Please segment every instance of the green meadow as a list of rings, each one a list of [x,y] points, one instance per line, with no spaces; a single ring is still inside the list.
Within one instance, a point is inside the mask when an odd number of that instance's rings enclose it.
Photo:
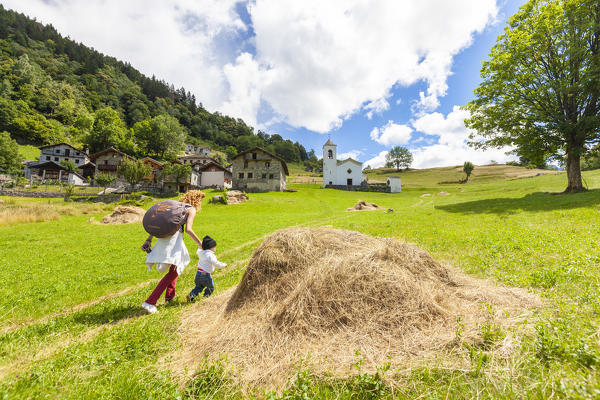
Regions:
[[[452,169],[401,172],[406,189],[397,194],[336,191],[308,184],[291,185],[297,192],[251,194],[248,203],[227,206],[207,203],[217,192],[209,191],[194,228],[199,235],[209,234],[217,240],[217,257],[231,266],[215,273],[216,294],[238,283],[253,251],[267,234],[288,226],[329,226],[413,242],[440,260],[475,276],[530,290],[542,297],[544,304],[528,322],[532,326],[516,339],[512,353],[500,363],[496,348],[463,350],[470,368],[404,367],[385,365],[376,373],[361,371],[357,361],[357,373],[340,378],[299,369],[297,376],[276,392],[237,387],[231,382],[228,361],[210,364],[201,359],[188,367],[196,376],[183,383],[163,363],[180,345],[176,330],[181,317],[203,303],[186,304],[185,296],[192,287],[197,257],[191,239],[185,238],[193,260],[177,283],[177,298],[169,305],[158,304],[159,312],[148,316],[139,307],[161,276],[157,271],[146,272],[143,253],[139,248],[146,235],[141,225],[102,225],[95,223],[113,209],[109,206],[1,197],[0,219],[8,210],[48,210],[35,221],[0,224],[0,398],[13,399],[100,399],[181,398],[206,399],[251,397],[293,399],[318,398],[370,399],[381,398],[465,399],[478,398],[600,398],[600,278],[600,170],[583,173],[590,191],[572,195],[556,195],[566,187],[565,174],[523,177],[504,166],[488,166],[466,184],[446,183],[463,177]],[[359,199],[382,205],[384,211],[347,212]],[[370,178],[380,175],[382,182],[387,172],[371,171]]]

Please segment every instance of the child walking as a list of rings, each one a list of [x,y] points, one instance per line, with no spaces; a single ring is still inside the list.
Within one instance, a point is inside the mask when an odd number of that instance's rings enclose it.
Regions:
[[[199,249],[197,253],[199,258],[198,265],[198,270],[195,277],[195,288],[188,294],[187,299],[190,302],[194,301],[194,298],[204,291],[203,297],[208,297],[214,292],[214,285],[211,274],[213,273],[216,268],[222,268],[227,266],[227,264],[218,261],[214,253],[217,242],[208,235],[203,238],[202,245],[202,250]]]
[[[153,248],[150,247],[154,235],[150,235],[142,247],[143,250],[148,252],[146,263],[149,272],[154,265],[159,272],[167,272],[147,299],[142,303],[142,308],[151,314],[157,312],[156,303],[165,291],[165,301],[169,303],[175,296],[175,290],[177,279],[191,260],[183,239],[184,230],[200,247],[201,242],[193,230],[193,225],[196,214],[201,208],[201,204],[204,193],[197,191],[189,191],[180,198],[179,202],[162,202],[158,204],[165,209],[179,207],[184,214],[180,225],[172,235],[166,237],[158,238]]]

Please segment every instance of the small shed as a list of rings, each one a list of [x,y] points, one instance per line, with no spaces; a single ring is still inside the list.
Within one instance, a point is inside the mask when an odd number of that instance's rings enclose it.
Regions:
[[[402,191],[401,188],[401,178],[396,176],[391,176],[387,178],[387,186],[388,188],[391,193],[397,193]]]

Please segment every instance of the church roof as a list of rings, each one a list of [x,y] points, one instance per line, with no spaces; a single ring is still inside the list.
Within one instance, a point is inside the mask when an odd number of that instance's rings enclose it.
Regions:
[[[323,145],[326,146],[337,146],[331,141],[330,137],[327,142]]]
[[[362,166],[362,163],[351,158],[347,158],[347,159],[341,161],[337,161],[337,165],[341,165],[347,162],[352,162],[361,166]]]

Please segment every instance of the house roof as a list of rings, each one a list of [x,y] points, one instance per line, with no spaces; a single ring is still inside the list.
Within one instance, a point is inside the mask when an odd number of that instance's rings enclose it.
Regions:
[[[110,152],[114,152],[121,155],[123,157],[127,157],[130,159],[135,161],[136,160],[132,157],[118,150],[112,146],[108,148],[96,153],[89,156],[91,160],[92,159],[94,160],[97,158],[102,155]]]
[[[71,174],[75,175],[81,179],[85,181],[87,179],[85,178],[80,174],[76,172],[69,172],[69,176]]]
[[[62,145],[65,145],[75,150],[84,154],[85,156],[85,151],[81,149],[76,148],[69,144],[64,142],[63,142],[55,144],[42,146],[39,147],[40,150],[46,148],[54,147]]]
[[[158,167],[162,167],[164,164],[150,157],[146,157],[141,160],[142,162],[147,161],[151,163],[160,166]]]
[[[95,169],[96,165],[93,162],[89,161],[88,162],[80,166],[77,167],[81,169],[88,166],[94,167]]]
[[[270,152],[269,152],[262,148],[258,147],[255,147],[242,152],[241,152],[232,158],[232,160],[237,158],[247,153],[252,152],[259,151],[263,152],[267,154],[273,158],[281,162],[284,169],[285,175],[289,175],[289,173],[287,165],[285,161],[281,158]]]
[[[323,147],[326,146],[337,146],[331,141],[330,137],[325,144],[324,143]]]
[[[351,162],[356,164],[362,166],[362,163],[351,158],[347,158],[347,159],[341,161],[337,161],[337,165],[340,165],[346,162]]]
[[[55,169],[61,170],[65,171],[66,169],[64,167],[57,163],[53,161],[44,161],[46,162],[41,162],[37,164],[33,165],[30,166],[30,168],[46,168],[52,167]]]
[[[225,172],[230,172],[228,169],[219,164],[215,162],[211,161],[203,165],[199,168],[199,171],[203,171],[206,169],[207,169],[212,166],[216,167],[221,170]]]

